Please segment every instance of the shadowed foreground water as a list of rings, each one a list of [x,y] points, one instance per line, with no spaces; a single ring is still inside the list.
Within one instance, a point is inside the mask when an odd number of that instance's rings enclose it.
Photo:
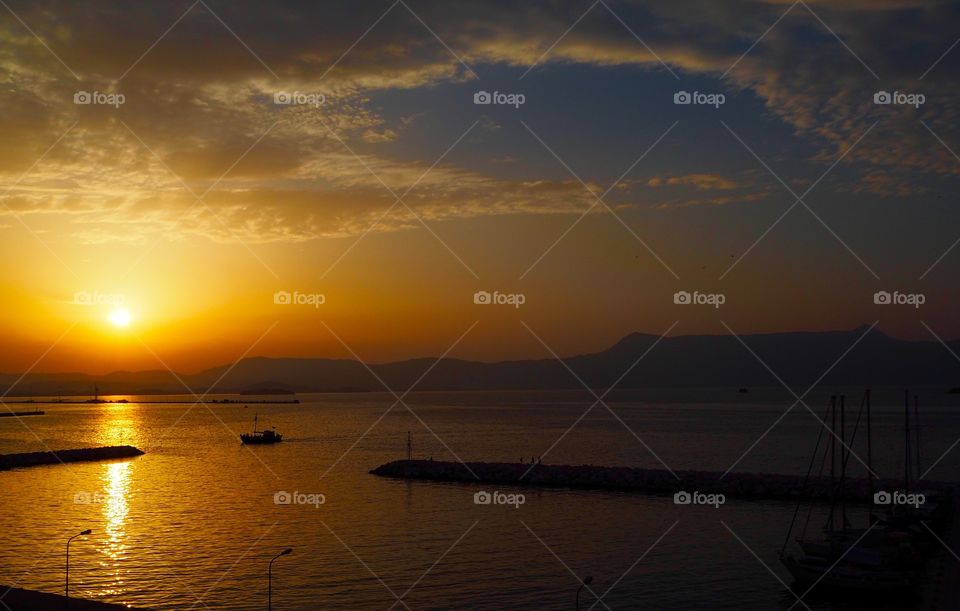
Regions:
[[[671,498],[591,491],[551,490],[502,490],[526,495],[522,506],[473,504],[480,486],[397,481],[368,475],[368,469],[406,455],[406,431],[411,431],[416,458],[517,461],[544,454],[544,463],[622,465],[663,468],[644,443],[670,468],[727,470],[794,403],[782,392],[753,392],[744,396],[728,390],[615,392],[608,402],[633,433],[601,405],[595,408],[548,453],[549,449],[592,403],[584,393],[412,393],[407,401],[430,430],[401,405],[388,394],[306,395],[301,405],[257,406],[204,406],[137,404],[44,406],[46,417],[0,419],[0,453],[126,444],[146,450],[147,455],[128,461],[44,467],[0,473],[5,508],[0,517],[0,582],[53,592],[62,592],[63,545],[67,537],[89,527],[95,533],[71,544],[71,591],[78,596],[159,609],[265,609],[268,559],[289,545],[295,550],[274,563],[274,609],[399,608],[570,609],[578,583],[574,575],[593,575],[592,590],[604,600],[593,608],[645,608],[789,609],[797,600],[752,553],[789,584],[776,558],[795,507],[789,503],[731,501],[719,508],[674,505]],[[816,438],[817,421],[798,405],[747,454],[734,470],[804,473]],[[885,478],[902,473],[902,391],[874,391],[875,470]],[[936,391],[921,393],[923,460],[928,467],[960,437],[960,398]],[[285,435],[277,446],[243,447],[237,436],[251,427],[255,412]],[[913,595],[901,599],[835,604],[816,598],[807,601],[812,609],[911,608]],[[947,453],[930,475],[934,480],[956,477],[960,453]],[[300,493],[294,499],[324,504],[275,504],[276,492]],[[826,396],[813,395],[807,404],[822,414]],[[597,598],[585,590],[581,598],[587,609]],[[862,429],[854,449],[864,457]],[[851,389],[848,402],[856,408],[860,395]],[[864,470],[851,458],[853,473],[862,476]]]

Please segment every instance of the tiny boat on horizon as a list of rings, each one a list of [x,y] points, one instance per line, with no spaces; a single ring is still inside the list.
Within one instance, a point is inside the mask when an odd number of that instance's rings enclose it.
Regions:
[[[282,434],[276,432],[275,428],[259,431],[257,430],[258,420],[258,415],[255,415],[254,424],[254,428],[252,433],[245,433],[240,435],[241,441],[244,445],[259,444],[270,444],[282,442]]]

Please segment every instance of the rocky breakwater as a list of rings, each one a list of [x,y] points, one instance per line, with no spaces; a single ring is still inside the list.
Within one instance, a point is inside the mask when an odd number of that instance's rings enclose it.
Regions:
[[[76,449],[0,455],[0,470],[46,465],[54,465],[64,463],[121,459],[144,455],[143,451],[130,445]]]
[[[682,491],[695,491],[708,494],[720,493],[729,498],[799,500],[830,500],[839,491],[838,483],[827,478],[763,473],[724,473],[713,471],[677,471],[673,473],[665,469],[648,469],[586,465],[560,465],[476,462],[466,463],[425,460],[400,460],[384,464],[369,472],[374,475],[393,478],[464,483],[488,483],[517,486],[574,488],[627,491],[669,495]],[[874,480],[873,485],[865,478],[846,479],[843,492],[848,500],[870,502],[872,493],[883,490],[900,490],[904,486],[900,480]],[[922,489],[947,490],[948,484],[924,481],[919,485]]]

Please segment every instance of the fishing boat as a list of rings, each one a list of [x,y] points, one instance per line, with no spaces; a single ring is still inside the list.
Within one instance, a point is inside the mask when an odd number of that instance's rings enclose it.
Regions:
[[[268,444],[279,443],[282,439],[282,435],[273,428],[265,430],[258,430],[258,415],[255,415],[253,432],[241,434],[240,436],[242,443],[246,445],[257,444]]]

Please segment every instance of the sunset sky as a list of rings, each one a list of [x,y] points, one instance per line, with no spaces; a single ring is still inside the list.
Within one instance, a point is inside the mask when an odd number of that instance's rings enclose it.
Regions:
[[[0,15],[0,372],[171,369],[190,372],[253,355],[347,357],[378,361],[442,354],[476,321],[480,321],[450,355],[485,360],[550,356],[525,323],[560,355],[602,350],[629,332],[685,334],[742,333],[852,328],[876,321],[890,335],[926,340],[959,337],[960,217],[956,199],[960,145],[958,5],[920,0],[625,2],[482,1],[258,2],[216,0],[136,3],[3,0]],[[722,307],[675,305],[676,291],[722,293]],[[522,306],[474,304],[476,291],[524,294]],[[875,291],[925,295],[922,306],[874,304]],[[725,95],[721,106],[674,104],[680,91]],[[924,96],[922,105],[874,103],[878,90]],[[480,91],[523,95],[523,105],[474,103]],[[319,305],[274,303],[277,291],[325,297]]]

